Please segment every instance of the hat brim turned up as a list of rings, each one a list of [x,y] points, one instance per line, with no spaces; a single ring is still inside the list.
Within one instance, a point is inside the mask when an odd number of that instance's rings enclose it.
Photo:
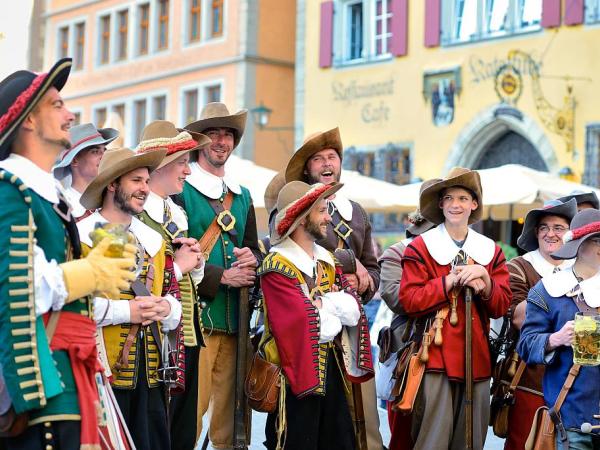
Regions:
[[[68,78],[72,64],[71,58],[65,58],[58,61],[47,73],[39,74],[24,70],[15,72],[0,82],[0,111],[4,112],[0,117],[0,160],[6,159],[10,153],[11,145],[21,124],[51,87],[55,87],[59,92],[64,86]]]
[[[307,161],[316,153],[325,149],[334,149],[342,160],[343,148],[338,126],[336,128],[317,134],[306,139],[302,146],[293,154],[286,168],[285,173],[286,182],[297,180],[305,182],[304,171]]]

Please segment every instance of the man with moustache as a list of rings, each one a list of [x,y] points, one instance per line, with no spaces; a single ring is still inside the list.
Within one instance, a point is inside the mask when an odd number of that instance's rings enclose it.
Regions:
[[[525,319],[526,300],[530,290],[539,280],[556,272],[570,268],[574,260],[555,260],[550,255],[562,247],[562,237],[568,231],[570,222],[577,212],[577,202],[573,198],[565,203],[558,200],[549,201],[541,208],[529,211],[525,219],[523,230],[517,241],[518,246],[526,251],[524,255],[511,259],[507,264],[510,277],[510,285],[513,297],[508,314],[512,324],[511,339],[516,344],[519,332]],[[544,370],[542,365],[525,365],[514,348],[509,351],[509,355],[504,364],[504,370],[515,375],[506,377],[510,385],[515,387],[508,398],[502,390],[502,401],[510,405],[509,409],[505,450],[515,450],[524,448],[537,409],[544,404],[542,389],[542,382]]]
[[[277,200],[277,212],[271,237],[272,246],[259,271],[264,297],[265,330],[259,346],[268,361],[281,367],[286,380],[281,387],[285,401],[275,412],[268,415],[266,426],[266,447],[270,450],[281,448],[288,450],[354,450],[356,446],[351,417],[345,395],[346,378],[355,383],[361,383],[373,377],[368,325],[359,297],[336,266],[332,253],[315,243],[326,236],[330,217],[326,200],[342,187],[339,183],[309,185],[300,181],[293,181],[282,187]],[[341,341],[343,353],[332,343],[343,330]]]
[[[60,152],[69,147],[69,128],[75,116],[66,108],[59,92],[66,83],[71,67],[71,59],[61,59],[48,72],[37,74],[23,70],[15,72],[0,82],[0,194],[2,201],[0,212],[0,325],[2,381],[2,410],[4,415],[10,405],[24,429],[12,437],[3,437],[0,441],[3,447],[10,449],[30,449],[49,448],[73,450],[83,448],[100,448],[98,413],[101,409],[96,380],[100,370],[96,351],[95,328],[89,296],[101,292],[116,292],[128,286],[134,275],[128,269],[134,262],[134,254],[126,249],[122,258],[108,258],[103,255],[111,241],[106,238],[83,260],[76,227],[68,205],[57,189],[57,183],[50,171]]]
[[[64,194],[72,208],[72,213],[77,220],[84,215],[86,211],[80,204],[80,198],[82,193],[92,180],[97,176],[99,164],[108,144],[115,140],[119,134],[116,129],[108,128],[97,129],[92,123],[86,123],[71,128],[71,147],[63,151],[58,162],[53,169],[54,176],[60,181],[64,188]]]
[[[137,154],[145,154],[167,150],[167,155],[150,177],[149,185],[150,191],[144,207],[144,212],[139,216],[140,220],[161,234],[166,243],[166,268],[169,276],[165,278],[163,293],[167,291],[175,292],[182,305],[183,315],[178,335],[178,356],[183,358],[176,362],[178,389],[172,392],[170,407],[171,441],[173,450],[193,448],[196,441],[196,421],[198,405],[198,370],[199,350],[203,342],[200,314],[201,310],[197,297],[196,287],[203,279],[204,260],[196,239],[187,237],[188,225],[186,214],[169,196],[182,193],[186,177],[190,174],[189,160],[190,153],[198,150],[211,142],[209,138],[201,134],[178,130],[170,121],[156,120],[147,125],[142,132],[141,140],[136,149]]]
[[[253,286],[255,279],[255,272],[259,255],[255,214],[249,191],[226,174],[225,163],[243,136],[247,113],[246,109],[231,115],[224,103],[209,103],[203,109],[199,120],[186,126],[185,130],[207,135],[211,140],[211,144],[193,153],[190,166],[191,174],[187,177],[183,192],[179,199],[188,217],[189,227],[188,236],[200,240],[202,252],[207,256],[203,281],[198,286],[198,298],[207,304],[202,313],[206,347],[200,349],[199,376],[199,410],[197,418],[197,433],[199,438],[202,430],[202,418],[210,406],[209,437],[213,448],[227,449],[233,446],[234,390],[236,380],[236,368],[238,316],[240,297],[240,288]],[[237,374],[243,380],[246,374]]]
[[[181,320],[181,304],[171,293],[164,294],[166,255],[166,244],[161,235],[135,217],[142,212],[149,193],[149,175],[164,160],[166,149],[137,155],[131,149],[121,148],[108,150],[101,161],[97,178],[92,181],[82,195],[81,202],[84,207],[95,212],[77,223],[77,227],[85,250],[92,247],[92,234],[97,224],[121,224],[132,234],[143,251],[141,270],[138,281],[147,287],[144,294],[134,288],[123,290],[117,297],[98,296],[94,298],[95,317],[105,358],[105,366],[110,370],[111,382],[118,404],[137,448],[162,450],[170,448],[167,412],[159,370],[161,366],[161,341],[166,338],[162,332],[176,329]]]
[[[371,226],[367,213],[358,203],[349,200],[340,192],[329,203],[332,220],[327,229],[327,238],[319,239],[317,243],[333,253],[342,265],[344,274],[350,283],[360,295],[363,303],[368,302],[378,289],[380,272],[371,239]],[[339,129],[335,128],[327,131],[315,133],[307,138],[290,160],[285,171],[286,182],[297,180],[312,184],[317,182],[328,183],[340,180],[343,149]],[[357,444],[359,449],[379,450],[384,447],[379,429],[379,419],[374,379],[360,385],[354,385],[351,403],[351,409],[356,425],[359,438]]]

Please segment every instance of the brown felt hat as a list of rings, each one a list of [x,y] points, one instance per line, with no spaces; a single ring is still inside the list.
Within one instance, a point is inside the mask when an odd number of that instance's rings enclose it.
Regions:
[[[277,207],[278,211],[275,218],[274,229],[270,239],[273,246],[281,242],[291,234],[298,226],[303,219],[308,216],[313,206],[321,200],[329,197],[338,191],[344,184],[335,182],[327,184],[317,183],[312,185],[299,181],[295,180],[286,184],[279,193],[277,200]]]
[[[166,151],[166,156],[157,168],[161,168],[172,162],[185,153],[195,151],[211,143],[211,139],[200,133],[196,133],[177,129],[173,123],[163,120],[157,120],[150,123],[143,129],[141,138],[139,143],[135,150],[136,154],[140,154],[164,150]]]
[[[93,210],[99,208],[102,204],[102,195],[106,187],[116,179],[125,174],[139,168],[147,167],[150,173],[157,168],[166,155],[166,150],[162,150],[152,151],[147,153],[137,154],[132,150],[127,148],[117,148],[107,150],[104,154],[99,166],[98,176],[90,183],[84,192],[81,197],[80,202],[86,209]]]
[[[286,181],[289,182],[296,180],[305,181],[304,171],[307,161],[316,153],[325,149],[334,149],[342,160],[343,147],[338,127],[327,131],[314,133],[308,136],[302,145],[294,154],[288,163],[285,172]]]
[[[441,194],[446,188],[457,187],[465,188],[473,193],[478,203],[478,207],[471,213],[468,223],[471,224],[481,220],[483,210],[482,195],[482,189],[480,177],[477,171],[459,167],[454,167],[450,171],[447,177],[437,181],[426,188],[421,192],[419,202],[419,208],[424,218],[436,225],[444,222],[444,216],[439,204]]]
[[[231,128],[234,132],[234,149],[238,145],[244,133],[247,115],[247,110],[243,109],[231,115],[226,105],[220,102],[212,102],[205,105],[200,115],[200,119],[185,126],[184,129],[191,132],[202,133],[207,129],[216,128]]]
[[[264,197],[264,202],[266,211],[270,214],[276,206],[279,193],[285,184],[285,176],[283,172],[278,172],[272,179],[267,186],[265,190]]]

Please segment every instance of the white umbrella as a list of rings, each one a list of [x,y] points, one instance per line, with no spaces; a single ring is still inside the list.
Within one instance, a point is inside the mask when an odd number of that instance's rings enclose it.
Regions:
[[[484,210],[483,217],[498,220],[518,219],[525,216],[530,209],[540,207],[545,201],[568,195],[574,191],[589,192],[595,192],[600,198],[600,190],[581,184],[568,181],[547,172],[538,171],[516,164],[509,164],[495,168],[478,170],[482,181]],[[418,205],[419,190],[421,182],[408,185],[401,186],[401,191],[397,199],[399,212],[406,212],[414,210]]]
[[[258,165],[251,161],[234,155],[231,155],[227,161],[226,166],[226,173],[231,176],[241,185],[249,189],[253,202],[255,208],[264,208],[264,194],[267,186],[277,172],[271,169]]]

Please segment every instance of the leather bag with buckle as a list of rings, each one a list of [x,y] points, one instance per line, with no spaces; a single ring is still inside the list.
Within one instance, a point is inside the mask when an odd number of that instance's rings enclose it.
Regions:
[[[281,368],[278,366],[267,361],[261,356],[259,352],[255,352],[250,368],[245,380],[245,390],[249,405],[253,409],[259,412],[273,413],[277,407],[281,385]]]

